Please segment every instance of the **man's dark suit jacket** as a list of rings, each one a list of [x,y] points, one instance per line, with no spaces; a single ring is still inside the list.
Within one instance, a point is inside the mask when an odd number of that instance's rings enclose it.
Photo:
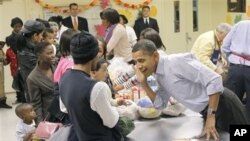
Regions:
[[[159,34],[159,29],[158,25],[157,20],[149,17],[149,25],[146,25],[144,22],[143,16],[142,18],[137,19],[135,22],[134,29],[138,40],[139,38],[140,40],[140,35],[141,31],[147,28],[152,28],[158,32]]]
[[[83,31],[81,30],[88,31],[89,33],[88,24],[88,23],[86,19],[82,17],[77,16],[78,18],[78,30]],[[70,17],[65,17],[67,18],[63,19],[62,24],[67,27],[69,28],[73,28],[73,24],[71,18],[71,16],[68,16]]]

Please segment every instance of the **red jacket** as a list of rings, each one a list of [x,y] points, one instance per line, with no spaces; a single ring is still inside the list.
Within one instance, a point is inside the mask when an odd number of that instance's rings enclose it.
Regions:
[[[17,64],[17,60],[16,55],[12,49],[10,48],[8,48],[6,52],[6,61],[4,61],[4,65],[6,65],[10,64],[11,75],[14,77],[16,73],[18,67]]]

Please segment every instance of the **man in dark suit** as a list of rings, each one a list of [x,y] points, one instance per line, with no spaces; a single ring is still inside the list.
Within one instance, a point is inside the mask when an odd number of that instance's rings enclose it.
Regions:
[[[88,23],[86,19],[82,17],[77,16],[78,14],[79,9],[78,8],[78,4],[76,3],[71,3],[69,6],[71,16],[67,17],[64,20],[63,18],[62,24],[67,27],[70,28],[74,29],[76,31],[80,30],[79,31],[85,30],[83,31],[89,31],[88,27]]]
[[[152,28],[158,32],[159,34],[159,29],[158,25],[157,20],[150,17],[149,18],[150,8],[149,6],[143,6],[142,9],[142,17],[136,20],[135,22],[134,29],[138,40],[140,39],[140,35],[141,31],[145,29],[146,28]]]

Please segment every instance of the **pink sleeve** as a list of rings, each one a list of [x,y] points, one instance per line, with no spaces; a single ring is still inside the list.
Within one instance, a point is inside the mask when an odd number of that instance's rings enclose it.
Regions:
[[[56,69],[54,73],[54,82],[59,82],[60,79],[66,70],[71,69],[73,66],[73,61],[71,60],[66,59],[62,57],[61,58]]]

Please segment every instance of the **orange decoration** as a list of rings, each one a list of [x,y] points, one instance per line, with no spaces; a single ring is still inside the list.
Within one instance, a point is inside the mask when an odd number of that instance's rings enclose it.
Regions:
[[[69,13],[69,9],[66,9],[51,5],[47,3],[46,3],[42,0],[33,0],[37,3],[44,8],[52,11],[56,13],[61,14]],[[151,4],[152,0],[144,0],[142,3],[138,4],[133,4],[124,2],[121,0],[114,0],[114,2],[118,5],[123,6],[127,8],[137,9],[141,8],[145,5]],[[79,12],[83,12],[88,9],[91,8],[96,5],[98,0],[91,0],[91,2],[89,2],[89,4],[81,6],[79,6]]]
[[[62,14],[69,13],[69,12],[68,8],[67,10],[62,8],[60,8],[56,6],[51,5],[47,3],[43,2],[43,0],[35,0],[36,4],[37,3],[44,8],[52,11],[56,13]],[[91,2],[89,4],[81,6],[79,6],[79,12],[82,12],[96,5],[97,4],[97,0],[91,0]]]
[[[151,6],[150,9],[150,15],[151,17],[155,17],[157,14],[157,10],[156,6]]]
[[[129,4],[128,3],[124,3],[124,4],[125,7],[129,7]]]
[[[141,8],[145,5],[149,5],[152,1],[153,0],[144,0],[142,3],[138,4],[133,4],[124,2],[121,0],[114,0],[114,3],[115,1],[117,5],[123,6],[128,8],[137,9]]]

